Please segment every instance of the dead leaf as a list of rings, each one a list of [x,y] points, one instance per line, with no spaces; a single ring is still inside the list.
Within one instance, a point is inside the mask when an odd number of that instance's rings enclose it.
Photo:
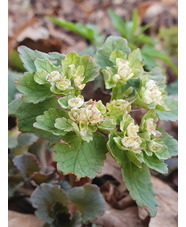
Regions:
[[[107,204],[106,209],[106,210],[103,216],[99,217],[95,222],[95,224],[100,225],[103,227],[147,227],[148,225],[143,222],[143,221],[139,219],[138,214],[138,209],[135,205],[135,207],[130,207],[123,210],[119,210],[112,208]]]
[[[160,205],[160,206],[157,207],[157,215],[153,218],[151,218],[149,225],[149,227],[157,227],[161,226],[166,227],[177,227],[178,225],[178,219],[177,221],[178,213],[178,193],[174,191],[171,187],[159,179],[152,176],[152,182],[156,195],[156,197]]]
[[[8,213],[8,227],[43,227],[41,226],[45,223],[44,222],[38,219],[37,218],[36,216],[29,214],[24,214],[9,210]]]

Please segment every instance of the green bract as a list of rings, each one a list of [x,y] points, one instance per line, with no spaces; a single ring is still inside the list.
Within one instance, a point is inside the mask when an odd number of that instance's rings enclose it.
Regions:
[[[65,56],[57,53],[53,53],[45,54],[37,51],[33,51],[25,47],[18,47],[24,66],[28,71],[22,76],[16,80],[16,88],[23,94],[22,99],[15,99],[9,105],[9,114],[17,116],[19,130],[25,132],[31,132],[41,136],[49,140],[55,151],[54,159],[57,163],[57,167],[59,171],[65,174],[72,173],[76,175],[78,179],[82,177],[87,177],[91,178],[95,177],[96,173],[100,172],[108,151],[113,158],[120,164],[124,180],[132,198],[136,200],[137,204],[146,208],[150,216],[155,216],[157,203],[154,197],[154,192],[150,180],[150,175],[149,168],[153,169],[161,173],[167,172],[167,167],[164,160],[172,156],[177,155],[177,141],[172,137],[158,127],[157,123],[159,118],[163,120],[177,120],[177,112],[176,105],[172,104],[172,99],[177,105],[177,102],[169,97],[165,91],[166,85],[165,77],[158,68],[154,68],[151,72],[145,72],[143,66],[140,49],[136,49],[131,52],[125,39],[117,37],[109,37],[97,52],[94,59],[87,55],[80,56],[76,53],[69,53]],[[106,89],[112,89],[111,101],[104,105],[101,100],[85,100],[81,93],[87,82],[94,80],[99,75],[103,75]],[[130,114],[134,107],[143,108],[147,110],[143,117],[139,126],[135,121]],[[65,207],[60,207],[66,215]],[[72,197],[72,201],[76,202]],[[69,219],[69,223],[73,220]]]

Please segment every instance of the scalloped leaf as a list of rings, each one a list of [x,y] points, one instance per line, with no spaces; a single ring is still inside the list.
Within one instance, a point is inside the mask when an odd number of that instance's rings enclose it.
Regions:
[[[146,165],[150,168],[154,170],[163,174],[166,173],[168,173],[168,169],[166,164],[165,164],[163,160],[158,159],[154,154],[151,156],[149,156],[144,153],[143,158]]]
[[[176,99],[169,97],[167,97],[164,102],[165,102],[165,104],[168,108],[169,110],[170,108],[170,112],[166,112],[157,110],[156,111],[160,119],[160,120],[169,121],[174,121],[178,120],[178,101]]]
[[[24,67],[30,72],[36,72],[36,67],[34,63],[34,61],[38,58],[42,59],[46,59],[50,60],[53,64],[58,65],[62,64],[61,63],[61,60],[64,59],[65,55],[55,52],[51,52],[47,54],[36,50],[35,51],[25,46],[19,46],[18,49],[18,53],[19,51],[21,61],[24,63]]]
[[[86,83],[95,79],[99,74],[99,68],[95,62],[93,58],[87,55],[79,56],[78,55],[76,52],[72,52],[72,53],[67,54],[64,60],[62,60],[62,64],[63,68],[64,68],[70,65],[74,64],[76,68],[80,65],[82,65],[84,68],[84,74],[85,78],[83,82],[84,83]]]
[[[106,141],[103,135],[96,133],[93,134],[93,140],[89,142],[83,141],[80,136],[78,136],[74,133],[70,133],[64,137],[63,138],[64,142],[58,143],[55,145],[54,149],[56,153],[54,156],[54,160],[57,162],[57,166],[58,170],[66,174],[72,173],[76,175],[78,178],[85,177],[94,178],[96,174],[96,173],[101,171],[101,167],[103,164],[106,157],[107,148],[106,147]]]
[[[46,223],[51,224],[55,222],[56,222],[60,214],[62,221],[64,217],[64,222],[65,224],[65,220],[70,222],[70,215],[68,212],[68,205],[69,201],[67,195],[64,191],[64,190],[59,187],[61,186],[49,184],[44,183],[37,187],[36,190],[32,193],[31,200],[31,201],[33,205],[37,209],[35,213],[38,218],[44,220]]]
[[[109,142],[107,143],[109,151],[112,156],[117,162],[121,166],[123,178],[127,188],[129,191],[131,196],[136,202],[139,207],[144,207],[147,211],[151,217],[156,216],[156,207],[158,203],[155,198],[155,194],[152,185],[151,180],[151,176],[148,168],[144,163],[141,168],[139,168],[134,164],[130,161],[125,151],[120,150],[116,145],[113,139],[114,135],[112,133],[109,137]]]
[[[106,205],[105,201],[102,195],[99,190],[98,186],[89,184],[85,184],[84,186],[79,187],[75,187],[71,189],[70,189],[68,194],[71,201],[72,201],[75,206],[77,210],[79,210],[82,216],[82,221],[83,223],[87,223],[89,221],[93,221],[97,217],[103,215]]]
[[[110,56],[113,51],[115,50],[119,50],[127,54],[128,55],[130,51],[128,44],[126,39],[119,37],[111,36],[109,37],[108,37],[102,47],[98,49],[98,50],[95,57],[96,63],[101,67],[105,69],[106,69],[107,65],[108,66],[112,67],[113,66],[113,62],[110,60]]]
[[[167,133],[165,133],[165,136],[161,138],[161,139],[166,146],[167,146],[169,155],[172,156],[177,156],[178,154],[178,141],[172,137],[172,136]]]
[[[57,108],[61,109],[61,108],[57,101],[56,97],[54,97],[37,104],[29,103],[24,103],[22,99],[20,98],[14,100],[9,104],[8,111],[9,115],[14,115],[17,117],[18,121],[18,127],[20,131],[25,132],[32,132],[36,134],[40,135],[48,140],[52,143],[56,142],[60,139],[56,136],[52,134],[33,127],[33,123],[35,122],[37,116],[42,115],[44,111],[48,110],[50,108]]]
[[[51,108],[50,109],[44,112],[44,114],[36,117],[36,122],[32,125],[36,128],[46,131],[51,132],[56,135],[64,135],[67,133],[63,130],[60,130],[54,126],[56,119],[59,118],[63,117],[68,118],[68,113],[65,111],[61,109],[57,109]]]
[[[35,172],[36,172],[40,171],[40,167],[41,168],[38,160],[36,156],[30,153],[25,152],[25,153],[21,155],[17,155],[13,160],[14,165],[27,177],[29,177]]]
[[[34,77],[34,73],[27,73],[29,72],[25,73],[23,77],[18,78],[18,79],[16,82],[16,87],[19,91],[23,93],[23,101],[29,103],[31,102],[35,104],[43,101],[55,95],[50,91],[50,84],[45,84],[41,85],[35,82]]]

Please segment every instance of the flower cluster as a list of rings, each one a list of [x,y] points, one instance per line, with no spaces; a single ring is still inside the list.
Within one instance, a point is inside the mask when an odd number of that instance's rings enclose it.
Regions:
[[[92,139],[92,133],[96,131],[97,129],[97,125],[105,119],[106,109],[106,108],[102,103],[101,101],[95,102],[97,101],[90,100],[86,102],[84,102],[84,100],[83,96],[77,96],[79,97],[74,97],[69,99],[68,102],[68,106],[69,110],[68,114],[70,118],[69,122],[70,122],[73,128],[84,140],[89,141]]]
[[[74,64],[73,64],[64,68],[60,74],[58,71],[54,71],[50,73],[46,76],[46,80],[51,84],[51,91],[55,93],[56,94],[74,94],[75,92],[76,91],[81,90],[85,87],[85,83],[83,83],[84,78],[84,67],[81,65],[78,66],[76,70],[76,68]]]

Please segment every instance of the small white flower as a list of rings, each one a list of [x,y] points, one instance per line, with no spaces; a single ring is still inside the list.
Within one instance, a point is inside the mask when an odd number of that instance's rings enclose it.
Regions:
[[[149,144],[149,149],[154,152],[161,150],[161,149],[163,146],[163,145],[159,143],[154,141],[155,140],[151,140]]]
[[[134,124],[132,121],[127,128],[127,133],[129,137],[137,137],[137,133],[139,130],[139,126]]]
[[[121,78],[120,75],[116,74],[113,76],[113,81],[117,83]]]
[[[61,81],[56,83],[56,86],[59,90],[64,91],[68,89],[71,85],[71,81],[68,79],[62,79]]]
[[[153,103],[153,102],[161,105],[162,97],[162,93],[159,89],[155,81],[151,80],[150,80],[146,83],[145,88],[142,89],[143,93],[143,100],[148,104]]]
[[[68,105],[73,108],[77,108],[81,107],[84,103],[84,100],[83,95],[82,97],[78,97],[72,98],[68,100]]]
[[[133,137],[129,137],[125,136],[122,140],[123,141],[121,141],[124,146],[133,150],[134,150],[140,147],[140,146],[142,142],[142,141],[139,136]]]
[[[61,77],[61,75],[58,71],[54,71],[52,72],[49,74],[48,74],[46,79],[48,80],[46,81],[52,82],[56,82],[60,81]]]
[[[87,84],[82,84],[83,81],[85,77],[77,76],[74,80],[74,82],[75,86],[79,88],[81,91],[85,86]]]
[[[123,82],[125,82],[132,78],[134,74],[132,73],[132,69],[129,65],[129,61],[123,59],[117,58],[116,61],[116,65],[118,68],[117,74],[118,74]]]

